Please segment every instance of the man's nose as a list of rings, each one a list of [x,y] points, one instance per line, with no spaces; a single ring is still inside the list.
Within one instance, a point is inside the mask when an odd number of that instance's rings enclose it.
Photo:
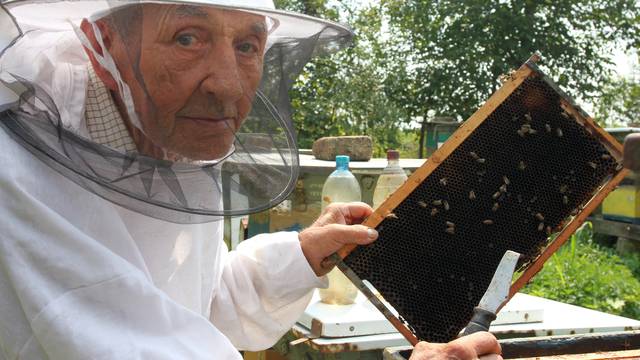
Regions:
[[[221,45],[215,46],[205,60],[207,64],[207,73],[205,78],[201,84],[201,90],[207,95],[212,95],[219,101],[235,101],[241,98],[244,92],[241,76],[236,57],[235,48],[231,45]]]

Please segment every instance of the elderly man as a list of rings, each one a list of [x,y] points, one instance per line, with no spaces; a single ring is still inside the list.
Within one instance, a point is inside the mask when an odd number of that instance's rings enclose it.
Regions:
[[[311,227],[299,233],[265,234],[243,242],[237,250],[228,252],[222,240],[220,216],[251,213],[275,205],[290,193],[297,175],[297,155],[289,115],[287,91],[309,56],[333,51],[348,41],[352,33],[342,26],[306,16],[276,11],[268,0],[195,2],[122,2],[84,1],[48,2],[16,1],[0,5],[0,27],[4,42],[0,44],[0,79],[8,86],[1,91],[16,97],[0,106],[0,162],[5,169],[0,174],[0,359],[186,359],[239,358],[236,348],[254,350],[270,347],[296,320],[308,303],[313,288],[325,285],[323,260],[347,243],[368,244],[377,238],[376,231],[357,224],[372,212],[365,203],[331,205]],[[419,344],[412,357],[498,358],[499,346],[491,334],[481,333],[446,344]]]

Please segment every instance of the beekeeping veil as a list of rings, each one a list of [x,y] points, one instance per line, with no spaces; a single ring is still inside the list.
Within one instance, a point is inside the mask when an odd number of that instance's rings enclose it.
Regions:
[[[215,220],[224,215],[239,215],[264,210],[282,201],[293,189],[298,173],[298,160],[288,92],[304,66],[312,56],[334,52],[349,42],[352,32],[341,25],[298,14],[276,10],[271,0],[129,1],[0,1],[0,125],[15,139],[40,159],[84,188],[126,208],[157,218],[179,223],[195,223]]]

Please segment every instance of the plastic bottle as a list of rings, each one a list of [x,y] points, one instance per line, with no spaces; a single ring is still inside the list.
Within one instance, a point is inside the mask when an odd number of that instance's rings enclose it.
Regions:
[[[336,202],[348,202],[361,201],[361,192],[359,184],[356,178],[349,170],[349,156],[336,156],[336,169],[327,179],[324,184],[322,192],[322,210],[331,203]],[[326,289],[319,289],[319,294],[322,302],[329,304],[347,305],[353,303],[357,295],[358,291],[351,281],[336,267],[327,274],[330,286]]]
[[[399,152],[396,150],[387,150],[387,159],[388,163],[379,177],[373,194],[373,207],[374,209],[378,207],[398,188],[407,180],[407,176],[404,170],[399,166]]]

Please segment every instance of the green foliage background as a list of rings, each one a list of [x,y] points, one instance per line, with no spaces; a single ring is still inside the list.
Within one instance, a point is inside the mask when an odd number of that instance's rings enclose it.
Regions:
[[[612,249],[600,246],[594,242],[591,224],[586,222],[570,239],[563,247],[550,258],[543,268],[523,290],[523,292],[563,302],[623,316],[640,319],[640,258],[637,254],[628,255],[622,258]]]
[[[627,84],[612,78],[611,54],[615,48],[635,50],[640,42],[640,10],[635,0],[559,0],[555,1],[519,0],[490,1],[486,0],[381,0],[366,2],[351,0],[336,1],[320,0],[276,0],[277,7],[350,24],[355,34],[353,46],[329,58],[317,59],[308,65],[291,93],[300,148],[309,148],[314,140],[322,136],[367,134],[374,138],[375,155],[381,156],[387,148],[415,148],[404,145],[406,141],[414,141],[420,122],[438,116],[452,116],[462,120],[468,118],[499,85],[498,77],[521,65],[538,49],[543,55],[542,68],[569,93],[592,105],[603,124],[623,125],[637,118],[640,95],[637,80]],[[418,151],[402,155],[415,157]]]

